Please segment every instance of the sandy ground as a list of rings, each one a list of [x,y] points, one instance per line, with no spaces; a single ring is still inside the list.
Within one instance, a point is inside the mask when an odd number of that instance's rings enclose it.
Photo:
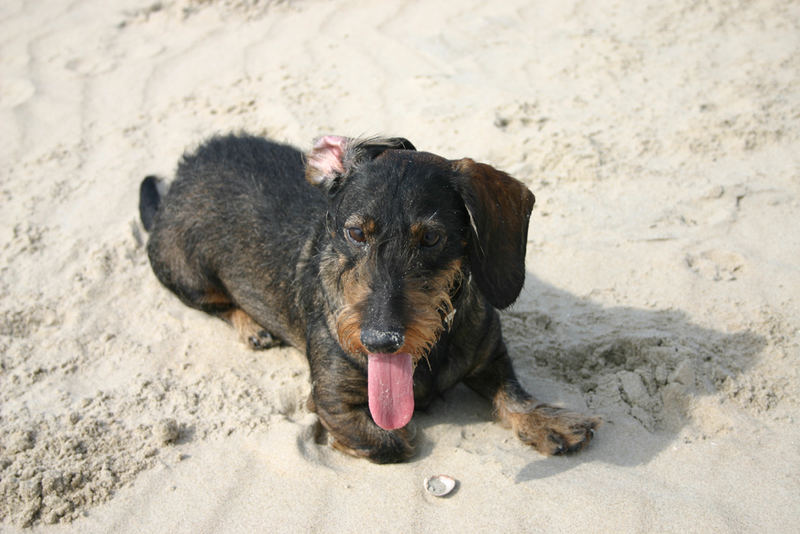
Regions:
[[[800,520],[800,4],[788,1],[451,1],[302,1],[274,4],[250,0],[147,2],[86,0],[34,2],[3,0],[0,14],[0,532],[364,532],[798,532]],[[588,451],[566,458],[542,458],[492,422],[489,406],[462,386],[414,418],[420,433],[418,456],[404,465],[380,466],[347,457],[314,440],[315,416],[305,410],[309,376],[301,354],[289,349],[251,353],[225,324],[184,307],[157,283],[146,260],[136,206],[139,182],[148,172],[170,176],[181,153],[213,133],[244,129],[308,148],[318,134],[389,134],[407,136],[417,147],[453,158],[468,156],[493,164],[526,182],[537,196],[528,245],[526,289],[503,317],[507,340],[523,382],[541,397],[606,419]],[[438,472],[457,478],[457,491],[443,500],[425,494],[421,481]]]

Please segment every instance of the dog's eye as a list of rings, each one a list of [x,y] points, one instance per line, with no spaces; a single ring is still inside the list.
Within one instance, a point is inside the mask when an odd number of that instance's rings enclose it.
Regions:
[[[350,227],[346,229],[346,234],[350,241],[356,244],[362,244],[366,242],[366,237],[362,229],[358,227]]]
[[[425,247],[431,247],[435,245],[439,242],[440,238],[440,234],[433,230],[428,230],[423,233],[421,240],[421,245]]]

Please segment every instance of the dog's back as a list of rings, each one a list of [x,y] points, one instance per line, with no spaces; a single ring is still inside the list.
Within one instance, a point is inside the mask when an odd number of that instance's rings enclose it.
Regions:
[[[165,208],[182,213],[172,213],[197,223],[198,218],[211,223],[209,216],[223,218],[212,222],[226,224],[254,222],[240,220],[255,217],[270,217],[277,213],[287,216],[300,207],[324,209],[322,194],[304,180],[304,166],[302,153],[293,147],[276,143],[262,138],[247,136],[228,135],[223,137],[214,137],[202,145],[193,153],[184,155],[178,167],[175,180],[171,185]],[[283,217],[269,222],[273,224],[291,223]],[[224,232],[227,236],[238,227],[227,227]]]
[[[151,231],[147,251],[156,276],[186,304],[208,312],[223,315],[235,301],[241,308],[251,306],[250,314],[266,319],[288,306],[289,302],[265,302],[263,298],[237,289],[250,287],[255,279],[265,286],[290,286],[301,247],[316,227],[309,222],[322,220],[325,207],[323,193],[305,180],[303,154],[293,147],[246,135],[230,135],[211,139],[181,160],[174,180],[164,198],[160,198],[155,177],[146,177],[140,191],[140,212],[144,226]],[[274,333],[289,336],[281,317],[275,317]]]

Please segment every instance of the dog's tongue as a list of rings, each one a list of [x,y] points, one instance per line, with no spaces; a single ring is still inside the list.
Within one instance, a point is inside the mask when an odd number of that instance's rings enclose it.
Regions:
[[[369,407],[373,419],[378,426],[388,430],[400,428],[406,425],[411,419],[414,409],[413,380],[413,367],[411,355],[406,353],[397,353],[393,354],[368,354],[368,387]]]

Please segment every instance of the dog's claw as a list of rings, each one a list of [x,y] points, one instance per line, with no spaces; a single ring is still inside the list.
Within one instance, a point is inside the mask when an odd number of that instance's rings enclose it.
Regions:
[[[547,436],[549,441],[555,444],[555,448],[552,452],[553,455],[559,455],[564,454],[567,450],[563,440],[560,436],[556,434],[551,433]]]
[[[248,344],[253,350],[265,350],[279,345],[282,343],[274,338],[269,332],[262,330],[256,334],[252,335],[247,338]]]

